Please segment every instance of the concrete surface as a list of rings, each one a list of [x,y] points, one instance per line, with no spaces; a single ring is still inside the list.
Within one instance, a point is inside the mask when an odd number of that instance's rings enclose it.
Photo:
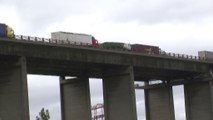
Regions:
[[[186,115],[187,119],[185,120],[213,120],[213,81],[206,81],[202,82],[202,81],[200,82],[192,83],[184,85],[185,96],[186,110]]]
[[[145,94],[145,102],[146,116],[146,120],[175,120],[174,109],[173,97],[172,88],[171,86],[164,86],[166,87],[161,87],[149,89],[146,89],[144,90]]]
[[[25,58],[23,57],[17,57],[19,58],[15,58],[8,64],[1,68],[0,73],[0,116],[1,120],[29,120],[29,111],[28,96],[27,81],[26,62]],[[3,66],[2,63],[0,64]]]
[[[92,48],[79,46],[65,45],[50,44],[46,43],[29,41],[20,41],[11,39],[11,40],[0,38],[0,56],[25,56],[27,61],[27,65],[28,73],[34,74],[57,75],[80,76],[81,71],[86,71],[89,77],[102,78],[102,69],[107,67],[108,68],[115,66],[128,66],[133,65],[134,69],[134,77],[147,80],[152,79],[176,79],[183,78],[190,75],[209,71],[209,68],[213,68],[213,62],[200,61],[196,60],[188,59],[184,59],[165,56],[136,53],[125,51],[105,50],[107,49]]]
[[[103,83],[104,99],[104,106],[105,116],[105,120],[137,120],[136,109],[135,97],[134,80],[133,68],[131,67],[127,67],[123,69],[123,70],[115,72],[108,72],[110,71],[105,72],[103,79]]]
[[[62,120],[91,120],[91,107],[90,98],[89,79],[87,78],[77,78],[75,79],[71,79],[65,80],[61,79],[60,81],[61,83],[60,87],[61,93],[61,102]]]

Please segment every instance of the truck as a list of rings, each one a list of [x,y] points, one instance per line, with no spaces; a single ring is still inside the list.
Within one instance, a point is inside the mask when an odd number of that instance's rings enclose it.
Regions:
[[[9,38],[14,38],[15,36],[14,31],[11,27],[6,24],[2,23],[0,23],[0,37]]]
[[[118,42],[105,42],[101,44],[102,48],[109,49],[119,50],[123,50],[130,51],[131,49],[131,45],[126,43]]]
[[[77,45],[81,45],[94,46],[98,46],[98,42],[92,35],[86,34],[77,33],[67,32],[60,31],[58,32],[52,32],[51,35],[51,39],[55,40],[59,40],[63,42],[64,41],[66,43]]]
[[[139,44],[132,44],[131,47],[131,51],[143,53],[150,54],[160,54],[160,48],[158,46],[154,46]]]
[[[200,59],[212,61],[213,59],[213,52],[209,51],[199,51],[198,54],[198,56]]]

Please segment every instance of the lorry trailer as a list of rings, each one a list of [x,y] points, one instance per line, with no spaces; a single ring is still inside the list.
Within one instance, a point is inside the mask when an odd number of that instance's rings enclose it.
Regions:
[[[116,42],[105,42],[101,44],[101,47],[107,49],[121,50],[126,50],[130,51],[131,49],[131,45],[126,43]]]
[[[84,34],[77,33],[65,32],[60,31],[58,32],[52,32],[51,35],[51,39],[59,40],[69,42],[67,43],[78,45],[85,45],[98,46],[98,42],[92,35]]]
[[[198,56],[200,59],[213,61],[213,52],[207,51],[199,51],[198,54]]]
[[[158,46],[154,46],[139,44],[132,44],[131,47],[131,51],[143,53],[152,54],[160,54],[160,48]]]

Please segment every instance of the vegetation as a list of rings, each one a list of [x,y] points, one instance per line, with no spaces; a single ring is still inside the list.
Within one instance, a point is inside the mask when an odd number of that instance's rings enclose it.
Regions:
[[[39,116],[36,116],[36,120],[50,120],[50,117],[48,109],[46,111],[43,107],[39,113]]]

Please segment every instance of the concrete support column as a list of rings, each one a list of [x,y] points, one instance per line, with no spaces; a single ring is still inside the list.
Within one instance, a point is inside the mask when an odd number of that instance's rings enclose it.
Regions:
[[[146,116],[146,120],[175,120],[174,107],[173,98],[172,87],[170,86],[166,86],[164,87],[159,87],[147,89],[144,90],[145,94],[145,98]]]
[[[132,67],[128,67],[123,69],[122,70],[110,72],[105,72],[103,80],[103,84],[104,100],[104,104],[105,120],[137,120],[136,109],[135,97],[134,78],[133,69]]]
[[[26,60],[26,59],[22,57],[17,57],[19,58],[15,58],[11,61],[8,60],[8,63],[3,63],[5,64],[0,63],[1,68],[0,73],[0,120],[29,120],[29,109],[28,96],[27,79]]]
[[[213,120],[213,82],[211,81],[205,81],[201,82],[191,83],[184,85],[185,98],[186,110],[186,114],[187,120]]]
[[[91,107],[90,98],[89,79],[87,78],[77,78],[73,79],[69,79],[67,80],[61,79],[60,81],[61,99],[61,106],[62,116],[62,120],[91,120]]]

